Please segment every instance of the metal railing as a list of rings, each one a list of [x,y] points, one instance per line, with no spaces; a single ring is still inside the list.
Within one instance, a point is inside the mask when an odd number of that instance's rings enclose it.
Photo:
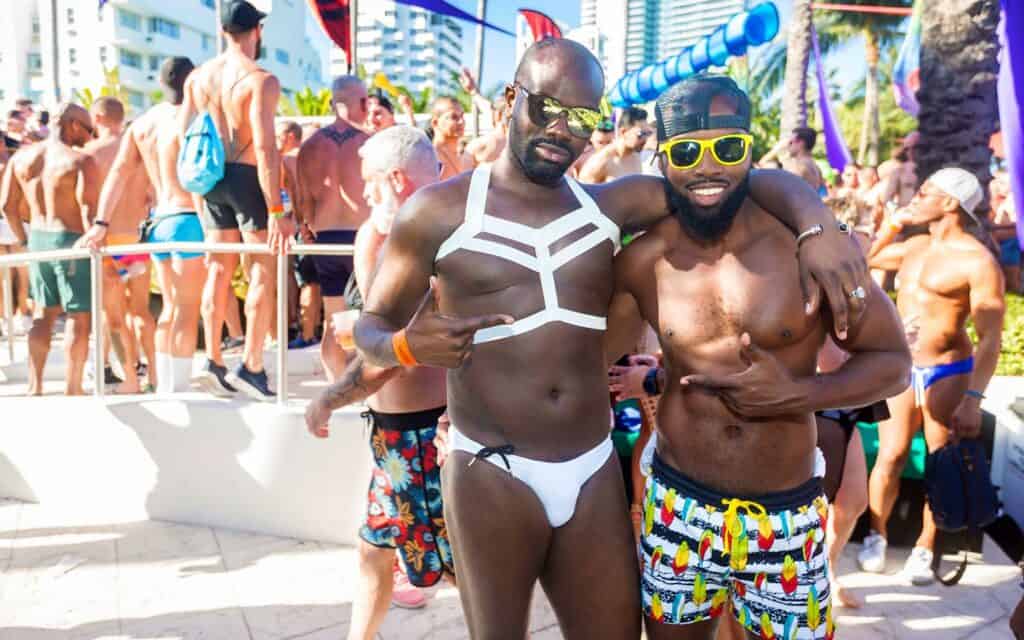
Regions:
[[[104,365],[104,352],[102,334],[103,296],[103,258],[118,255],[146,255],[154,253],[183,252],[224,253],[273,255],[267,244],[173,242],[163,242],[110,246],[95,251],[85,248],[76,248],[0,255],[0,269],[4,269],[2,280],[4,314],[10,360],[14,361],[13,301],[11,280],[8,267],[45,261],[89,259],[91,276],[91,332],[93,337],[94,397],[101,398],[105,396]],[[277,384],[276,403],[285,406],[288,396],[287,353],[288,336],[287,281],[289,273],[287,257],[291,255],[324,255],[353,256],[353,245],[293,244],[286,254],[276,254],[278,347],[277,360]]]

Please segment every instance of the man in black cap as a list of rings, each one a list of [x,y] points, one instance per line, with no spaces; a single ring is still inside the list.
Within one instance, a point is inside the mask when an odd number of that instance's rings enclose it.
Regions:
[[[661,178],[633,175],[605,185],[581,185],[564,175],[582,152],[599,120],[604,79],[600,64],[586,48],[568,39],[545,39],[527,50],[504,97],[510,118],[508,142],[495,162],[418,192],[399,211],[355,331],[356,344],[368,361],[389,366],[422,364],[447,368],[452,453],[443,466],[445,518],[452,541],[460,594],[472,637],[521,639],[527,634],[529,606],[538,580],[555,608],[564,637],[571,640],[636,639],[641,631],[635,546],[619,464],[609,440],[607,377],[603,344],[608,307],[613,291],[613,256],[620,243],[620,230],[648,226],[669,214]],[[800,261],[827,284],[840,331],[845,328],[851,292],[867,279],[860,250],[836,230],[832,216],[803,181],[779,171],[751,176],[751,191],[768,208],[815,237],[803,243]]]
[[[156,202],[145,239],[150,242],[203,242],[204,236],[193,196],[182,187],[177,177],[176,162],[180,146],[177,122],[184,96],[184,84],[195,66],[188,58],[175,57],[166,59],[161,69],[161,82],[167,101],[154,106],[134,121],[124,135],[102,191],[96,220],[82,241],[95,249],[109,241],[108,228],[116,230],[121,223],[115,217],[123,215],[123,203],[131,197],[128,191],[135,178],[142,175],[155,194]],[[158,393],[189,391],[193,355],[196,349],[200,299],[205,273],[200,245],[197,251],[152,254],[163,298],[163,308],[157,324],[155,366]]]
[[[676,84],[657,100],[658,157],[671,214],[621,253],[615,263],[616,290],[609,315],[608,358],[613,361],[633,347],[646,320],[659,334],[667,373],[660,383],[656,450],[645,494],[640,549],[642,560],[641,596],[650,639],[715,637],[718,618],[730,608],[751,637],[831,639],[833,627],[824,539],[828,508],[815,467],[815,410],[866,405],[898,393],[908,385],[910,356],[894,306],[880,290],[869,295],[860,285],[849,294],[868,303],[865,311],[841,337],[826,306],[815,307],[810,315],[800,286],[799,248],[820,230],[795,235],[748,195],[752,140],[748,97],[726,76],[700,76]],[[828,335],[851,356],[840,368],[816,376],[817,354]]]
[[[255,63],[261,52],[262,24],[267,15],[244,0],[231,0],[223,6],[221,22],[227,45],[225,52],[200,66],[189,77],[185,86],[185,98],[178,118],[178,131],[183,136],[197,114],[209,112],[222,138],[226,162],[224,178],[205,195],[204,222],[207,238],[214,242],[268,243],[276,250],[283,250],[295,232],[295,225],[282,203],[281,157],[276,145],[274,117],[281,91],[278,79]],[[243,362],[229,375],[223,363],[220,338],[227,306],[231,279],[240,258],[235,253],[211,254],[202,306],[208,361],[198,380],[212,392],[220,394],[241,390],[255,399],[267,400],[273,397],[263,365],[263,345],[271,324],[276,283],[273,256],[254,255],[250,258],[249,285],[246,301],[247,326]]]

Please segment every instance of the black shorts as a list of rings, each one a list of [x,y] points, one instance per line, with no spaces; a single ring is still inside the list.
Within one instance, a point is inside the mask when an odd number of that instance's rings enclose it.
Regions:
[[[267,230],[268,214],[267,204],[259,182],[257,168],[253,165],[233,163],[228,163],[225,167],[224,177],[204,197],[206,205],[204,209],[204,227],[221,230],[236,229],[249,232]]]
[[[353,270],[353,256],[328,256],[317,255],[312,256],[321,286],[321,292],[324,297],[340,297],[344,295],[346,285]],[[350,245],[354,243],[356,230],[324,230],[316,232],[315,244],[339,244]]]
[[[298,283],[300,287],[308,285],[318,285],[320,282],[312,255],[302,255],[298,257],[296,265],[296,271],[298,278]]]

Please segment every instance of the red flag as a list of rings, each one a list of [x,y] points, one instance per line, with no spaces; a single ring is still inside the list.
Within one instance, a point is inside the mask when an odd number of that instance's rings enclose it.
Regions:
[[[560,29],[552,19],[543,13],[534,10],[526,9],[520,9],[519,13],[523,15],[529,26],[533,35],[535,43],[548,37],[561,38],[562,34]]]
[[[352,59],[350,11],[350,0],[308,0],[311,9],[324,31],[336,45],[345,51],[348,64],[351,65]]]

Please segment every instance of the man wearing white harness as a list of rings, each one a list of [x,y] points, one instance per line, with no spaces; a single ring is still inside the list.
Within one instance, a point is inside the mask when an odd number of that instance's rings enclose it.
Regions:
[[[669,214],[661,179],[635,175],[609,184],[582,187],[565,177],[599,120],[603,78],[599,62],[584,47],[570,40],[546,39],[527,51],[505,98],[511,114],[508,144],[494,164],[419,191],[399,211],[355,332],[357,347],[370,362],[385,366],[426,364],[447,367],[452,452],[443,469],[445,516],[456,559],[456,575],[471,637],[522,639],[528,630],[528,614],[535,582],[540,581],[555,611],[565,638],[638,638],[640,631],[637,562],[619,465],[609,440],[607,383],[603,337],[613,286],[612,259],[619,246],[620,228],[645,227]],[[805,184],[778,171],[751,175],[751,195],[768,211],[792,211],[791,228],[821,231],[800,253],[804,277],[814,270],[837,314],[837,332],[846,334],[849,292],[868,282],[860,253],[828,223],[832,218]]]

